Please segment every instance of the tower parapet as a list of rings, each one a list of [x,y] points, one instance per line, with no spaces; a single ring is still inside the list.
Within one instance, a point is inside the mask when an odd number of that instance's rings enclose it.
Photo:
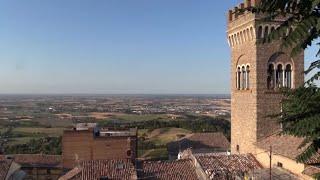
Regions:
[[[245,0],[245,2],[243,3],[241,3],[237,6],[232,9],[229,10],[228,15],[228,21],[229,23],[237,19],[239,19],[237,18],[245,13],[248,13],[248,11],[244,11],[247,9],[251,7],[253,7],[259,4],[260,2],[260,0]]]
[[[256,14],[249,11],[250,7],[254,7],[258,5],[262,0],[245,0],[245,2],[240,4],[232,9],[228,10],[227,30],[228,40],[229,46],[233,48],[248,42],[257,40],[262,39],[267,36],[279,26],[287,17],[278,17],[274,20],[269,22],[262,22],[258,20],[265,18],[266,14]]]

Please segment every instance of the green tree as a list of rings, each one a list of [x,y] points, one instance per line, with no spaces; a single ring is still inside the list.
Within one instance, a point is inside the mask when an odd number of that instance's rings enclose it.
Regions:
[[[294,56],[298,54],[309,46],[313,45],[317,46],[318,50],[315,54],[316,58],[320,58],[320,42],[315,42],[319,40],[320,28],[320,0],[261,0],[261,3],[256,7],[252,7],[248,9],[254,13],[262,13],[266,14],[266,18],[262,19],[261,21],[271,21],[277,18],[282,17],[287,19],[281,23],[279,27],[268,36],[264,38],[263,43],[267,43],[273,41],[282,41],[282,48],[287,48],[291,49],[291,56]],[[313,83],[315,80],[319,80],[320,76],[320,59],[316,59],[315,59],[308,69],[307,68],[306,73],[310,73],[312,70],[319,69],[313,75],[307,82],[309,84]]]
[[[300,53],[309,46],[314,45],[319,49],[315,53],[315,59],[304,73],[308,73],[312,76],[305,84],[305,86],[292,90],[286,90],[284,94],[283,109],[282,113],[280,115],[280,121],[283,125],[283,133],[305,138],[305,140],[299,147],[307,147],[303,153],[297,157],[297,162],[306,162],[312,158],[314,158],[320,147],[320,89],[315,84],[320,78],[320,59],[316,59],[320,57],[320,43],[318,43],[320,31],[320,0],[262,0],[257,6],[248,9],[254,13],[266,14],[266,17],[260,21],[272,21],[279,17],[285,19],[275,31],[271,32],[269,36],[264,38],[262,43],[268,43],[272,41],[281,41],[281,48],[291,49],[291,56],[294,56]]]

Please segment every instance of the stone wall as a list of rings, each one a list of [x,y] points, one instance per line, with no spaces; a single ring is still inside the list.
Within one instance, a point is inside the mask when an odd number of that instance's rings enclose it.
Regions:
[[[137,149],[136,145],[137,141],[137,137],[129,136],[122,136],[114,137],[110,136],[106,137],[94,137],[92,130],[85,130],[81,131],[65,131],[62,138],[62,152],[63,168],[73,168],[77,163],[77,161],[86,160],[91,160],[114,159],[131,159],[134,163],[136,156]]]
[[[292,86],[295,88],[303,85],[304,79],[303,69],[304,69],[304,53],[292,58],[287,54],[290,54],[289,50],[280,50],[280,42],[276,41],[268,44],[261,43],[261,38],[266,30],[267,34],[271,33],[271,28],[276,28],[281,20],[277,22],[259,22],[263,16],[253,14],[249,12],[245,12],[239,15],[232,15],[232,19],[229,12],[228,31],[227,29],[228,40],[231,50],[231,149],[232,153],[249,153],[254,151],[254,144],[261,138],[271,135],[280,129],[280,125],[276,119],[269,117],[281,112],[281,106],[282,96],[279,90],[273,89],[271,90],[267,88],[268,64],[271,58],[275,58],[274,62],[285,64],[289,63],[292,65],[293,81]],[[250,65],[250,88],[238,90],[236,80],[237,66]],[[259,29],[262,29],[261,34],[258,33]],[[251,4],[247,0],[245,4]],[[237,8],[244,6],[240,4]],[[274,55],[279,54],[279,56]]]

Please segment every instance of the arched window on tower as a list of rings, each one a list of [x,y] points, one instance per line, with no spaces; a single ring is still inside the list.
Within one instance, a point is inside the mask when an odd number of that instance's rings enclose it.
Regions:
[[[275,75],[274,66],[273,64],[269,64],[268,69],[267,85],[267,88],[270,89],[274,89],[275,87]]]
[[[263,29],[262,26],[259,26],[258,31],[257,38],[259,38],[257,39],[262,38],[262,33]]]
[[[241,72],[242,70],[241,74],[242,72],[241,83],[241,89],[244,89],[242,90],[246,89],[246,73],[245,66],[242,66]]]
[[[269,29],[267,25],[265,28],[263,37],[266,38],[268,37]]]
[[[250,36],[252,40],[254,38],[254,34],[253,29],[254,28],[250,27]]]
[[[250,67],[248,64],[246,67],[246,89],[249,89],[250,87]]]
[[[288,36],[289,35],[293,32],[293,28],[291,27],[288,32]]]
[[[240,82],[241,76],[241,71],[240,67],[237,68],[236,77],[236,87],[239,91],[241,88],[241,80]]]
[[[244,36],[242,30],[240,33],[240,39],[241,43],[244,43],[245,39],[244,41]]]
[[[284,82],[285,87],[290,88],[292,87],[292,69],[290,64],[286,65],[285,71],[285,75]]]
[[[273,26],[272,25],[270,33],[273,33],[275,31],[275,27]]]
[[[277,67],[276,74],[276,87],[279,88],[283,87],[283,81],[284,77],[283,79],[284,74],[283,72],[283,68],[281,64],[280,63]]]

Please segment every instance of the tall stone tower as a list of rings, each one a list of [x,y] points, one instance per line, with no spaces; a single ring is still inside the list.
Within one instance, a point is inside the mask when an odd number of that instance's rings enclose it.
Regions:
[[[227,30],[228,40],[231,50],[231,149],[232,153],[254,153],[255,149],[255,143],[260,139],[268,136],[274,133],[282,127],[274,118],[269,116],[280,112],[282,96],[278,89],[285,87],[288,88],[294,88],[302,85],[304,81],[304,54],[302,53],[292,59],[289,55],[289,50],[280,50],[280,42],[274,42],[267,44],[258,43],[259,41],[277,28],[283,19],[278,19],[271,22],[261,22],[263,15],[254,14],[250,12],[235,13],[239,9],[254,6],[258,4],[258,0],[247,0],[228,12],[228,25]]]

